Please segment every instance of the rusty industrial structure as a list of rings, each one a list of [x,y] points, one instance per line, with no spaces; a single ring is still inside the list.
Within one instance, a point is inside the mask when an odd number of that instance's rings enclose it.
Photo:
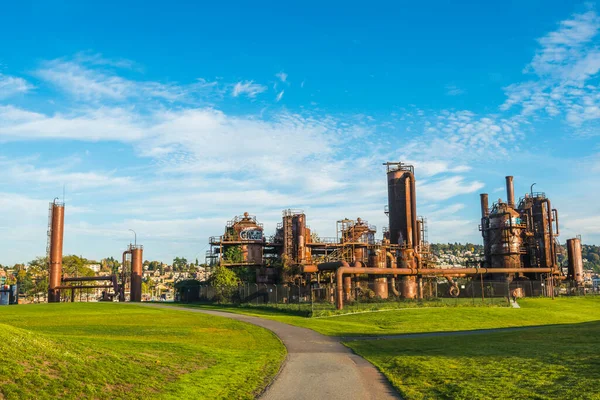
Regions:
[[[48,302],[60,302],[60,288],[62,276],[62,258],[64,230],[64,203],[58,202],[56,198],[50,205],[49,216],[48,243],[47,250],[49,262],[49,277]]]
[[[506,176],[507,201],[500,199],[490,207],[487,193],[480,194],[481,212],[481,223],[479,227],[483,237],[484,255],[472,268],[439,268],[435,264],[428,248],[426,219],[418,216],[415,170],[413,166],[399,162],[384,163],[387,170],[388,204],[384,209],[389,221],[389,227],[383,229],[383,239],[375,239],[377,229],[362,218],[337,220],[335,238],[321,238],[308,228],[306,215],[300,210],[285,210],[273,236],[265,237],[263,225],[247,213],[228,222],[222,236],[209,238],[210,249],[206,255],[209,264],[234,268],[247,266],[256,270],[256,283],[271,283],[283,281],[317,285],[335,280],[336,288],[335,299],[338,308],[343,308],[344,301],[351,300],[368,289],[382,300],[392,296],[404,299],[423,298],[429,287],[428,282],[442,277],[448,281],[450,296],[458,296],[460,290],[452,277],[469,277],[480,280],[489,279],[510,282],[524,280],[546,280],[549,291],[561,279],[569,278],[578,283],[582,282],[583,265],[580,239],[568,239],[568,276],[563,276],[558,260],[560,246],[557,239],[559,235],[558,213],[544,193],[533,191],[516,200],[512,176]]]
[[[143,246],[136,243],[134,244],[130,244],[127,249],[122,253],[121,279],[121,283],[118,290],[119,296],[119,301],[126,301],[126,292],[128,287],[130,295],[129,297],[131,302],[141,302],[142,298]]]
[[[49,272],[48,295],[48,302],[61,302],[61,291],[70,291],[71,302],[75,302],[75,291],[83,289],[104,289],[101,301],[111,301],[118,295],[119,301],[126,301],[126,289],[128,286],[130,293],[130,302],[140,302],[142,297],[142,278],[143,246],[131,243],[128,248],[123,254],[123,263],[121,267],[121,281],[117,275],[91,276],[65,276],[62,266],[63,260],[64,222],[65,206],[64,202],[58,202],[56,198],[50,205],[49,214],[47,252]],[[131,256],[130,263],[126,263],[126,254]],[[108,283],[102,284],[97,283],[103,281]],[[131,272],[129,277],[127,271]],[[89,284],[82,284],[89,281]]]

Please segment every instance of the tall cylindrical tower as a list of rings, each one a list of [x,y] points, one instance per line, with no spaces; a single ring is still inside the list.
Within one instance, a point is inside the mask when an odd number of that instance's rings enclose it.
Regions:
[[[582,255],[581,242],[579,238],[573,238],[567,240],[568,262],[568,272],[569,278],[573,280],[577,285],[581,285],[584,279],[583,276],[583,262]]]
[[[416,184],[413,166],[400,163],[389,163],[387,165],[389,230],[390,244],[399,246],[396,261],[397,265],[409,268],[419,267],[418,243],[420,234],[417,225],[416,196]],[[400,294],[404,298],[413,298],[416,291],[416,282],[413,278],[404,276],[401,280],[400,285],[402,289]]]
[[[515,207],[515,196],[514,191],[513,176],[507,176],[505,177],[506,181],[507,199],[507,203],[509,207]]]
[[[50,235],[49,252],[49,279],[48,302],[60,302],[60,290],[57,288],[61,285],[62,273],[63,243],[64,229],[64,203],[60,203],[55,201],[51,205],[50,228],[49,237]]]
[[[412,166],[397,163],[397,168],[389,168],[389,162],[387,175],[388,183],[388,199],[390,244],[395,244],[404,245],[408,248],[412,248],[418,242],[417,237],[416,195],[415,190],[415,180]]]
[[[131,275],[130,298],[130,302],[141,302],[142,294],[142,275],[143,253],[143,246],[139,245],[130,245],[129,248],[131,256]]]

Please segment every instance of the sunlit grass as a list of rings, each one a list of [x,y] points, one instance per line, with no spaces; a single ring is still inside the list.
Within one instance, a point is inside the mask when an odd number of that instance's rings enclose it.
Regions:
[[[285,313],[278,310],[262,309],[246,307],[230,307],[201,305],[191,307],[200,307],[258,316],[312,329],[323,334],[337,336],[387,335],[394,334],[500,328],[586,322],[600,320],[600,297],[573,297],[569,298],[558,298],[554,300],[547,298],[529,298],[520,300],[521,309],[505,307],[448,307],[410,308],[387,311],[334,316],[327,318],[309,318]]]
[[[355,341],[347,343],[353,350],[375,364],[388,378],[406,400],[423,399],[600,399],[600,321],[546,327],[532,330],[479,334],[467,336],[434,337],[415,339],[400,339],[376,341]]]
[[[120,398],[186,398],[227,399],[252,398],[263,389],[277,371],[285,354],[284,346],[271,332],[255,326],[223,318],[174,310],[157,309],[125,304],[97,304],[75,303],[0,307],[0,396],[8,399],[83,398],[113,399]]]

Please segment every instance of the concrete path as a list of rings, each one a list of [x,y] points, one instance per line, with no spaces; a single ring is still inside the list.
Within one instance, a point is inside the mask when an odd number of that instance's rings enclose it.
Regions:
[[[341,344],[339,338],[325,336],[309,329],[298,327],[275,321],[244,315],[210,310],[151,304],[145,306],[208,314],[233,319],[253,324],[267,329],[273,332],[280,338],[287,349],[288,355],[279,374],[260,398],[267,400],[316,400],[320,399],[333,400],[374,400],[401,399],[397,393],[382,374],[370,363]]]

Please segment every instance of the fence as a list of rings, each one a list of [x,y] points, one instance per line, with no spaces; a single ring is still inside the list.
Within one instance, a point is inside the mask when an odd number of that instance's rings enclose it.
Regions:
[[[508,306],[511,299],[535,297],[600,295],[598,288],[585,288],[566,281],[561,282],[552,287],[548,281],[515,281],[511,282],[501,281],[455,280],[458,290],[450,290],[452,286],[448,281],[424,280],[421,285],[422,299],[407,300],[394,296],[391,289],[386,299],[378,298],[365,282],[353,285],[349,293],[344,293],[344,312],[349,312],[427,306]],[[338,313],[335,309],[337,293],[335,284],[316,285],[266,284],[245,283],[236,287],[230,288],[202,285],[196,288],[187,288],[175,299],[184,302],[199,302],[244,305],[258,307],[266,307],[299,314],[316,316]],[[397,282],[396,290],[400,290],[400,283]]]

